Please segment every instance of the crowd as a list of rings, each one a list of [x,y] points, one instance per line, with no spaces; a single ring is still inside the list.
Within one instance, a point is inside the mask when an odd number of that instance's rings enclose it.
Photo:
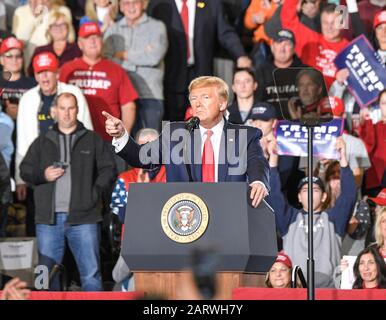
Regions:
[[[302,119],[300,104],[313,106],[323,87],[328,94],[333,116],[344,123],[343,135],[336,140],[337,159],[315,158],[313,172],[314,238],[316,287],[337,287],[336,271],[347,269],[347,261],[341,260],[344,255],[358,256],[353,269],[356,277],[353,288],[386,288],[386,151],[386,90],[380,91],[377,101],[365,107],[360,106],[347,85],[349,70],[336,68],[334,59],[351,40],[362,34],[370,41],[380,63],[386,65],[386,0],[247,0],[241,1],[199,0],[10,0],[0,4],[5,14],[0,19],[1,110],[0,115],[0,237],[7,237],[7,216],[10,203],[23,203],[26,211],[26,236],[37,236],[39,262],[50,267],[62,263],[67,249],[74,257],[82,291],[104,291],[103,257],[100,252],[106,235],[103,231],[104,216],[114,214],[124,223],[127,193],[131,182],[154,183],[170,181],[166,167],[151,170],[129,167],[111,148],[112,136],[106,130],[106,114],[121,121],[125,131],[142,144],[156,139],[162,128],[162,120],[181,121],[191,118],[190,83],[198,77],[215,74],[229,83],[232,98],[220,113],[231,123],[258,128],[261,132],[260,144],[270,175],[262,183],[267,202],[275,209],[278,243],[278,257],[267,275],[266,286],[271,287],[290,287],[292,266],[300,266],[306,275],[308,200],[307,164],[304,157],[278,155],[275,129],[282,118]],[[275,81],[275,71],[311,67],[323,76],[321,83],[310,73],[297,74],[295,86],[282,86]],[[130,287],[131,271],[120,256],[112,276],[124,291]],[[24,284],[15,279],[6,288],[3,298],[17,298],[29,294]],[[349,28],[342,27],[336,20],[341,18],[336,8],[339,4],[348,6]],[[58,281],[51,281],[50,290],[59,290]]]

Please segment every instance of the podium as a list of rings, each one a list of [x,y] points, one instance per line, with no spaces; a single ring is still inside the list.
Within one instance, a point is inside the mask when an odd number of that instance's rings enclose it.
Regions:
[[[236,183],[177,183],[155,184],[131,184],[128,196],[123,243],[121,253],[126,263],[134,273],[136,290],[174,298],[181,274],[189,265],[192,248],[215,247],[219,255],[219,282],[224,294],[220,297],[230,299],[232,288],[242,286],[263,286],[263,275],[269,270],[277,255],[277,246],[275,222],[273,211],[264,201],[255,209],[250,204],[248,185],[244,182]]]

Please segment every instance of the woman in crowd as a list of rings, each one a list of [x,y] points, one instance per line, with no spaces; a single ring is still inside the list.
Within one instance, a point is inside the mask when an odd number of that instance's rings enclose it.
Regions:
[[[266,275],[265,283],[266,287],[271,288],[291,288],[292,272],[292,262],[290,258],[282,251],[280,251],[274,263]],[[302,285],[299,278],[297,278],[297,283],[296,287],[302,287]]]
[[[118,0],[86,0],[85,11],[86,15],[81,18],[80,24],[87,22],[98,22],[103,34],[116,20],[118,15]]]
[[[57,57],[59,62],[59,66],[63,65],[64,63],[72,60],[77,57],[80,57],[82,54],[78,46],[75,41],[75,34],[73,26],[70,19],[66,15],[59,11],[55,10],[50,13],[48,18],[48,22],[49,26],[47,33],[47,38],[49,41],[48,45],[41,46],[36,48],[33,54],[32,60],[37,55],[42,52],[50,52],[54,53]],[[28,70],[30,75],[33,75],[32,63],[31,63]]]
[[[355,279],[353,286],[353,289],[386,289],[386,266],[385,262],[380,255],[378,251],[375,247],[371,246],[362,251],[358,256],[355,262],[353,267]]]
[[[49,14],[54,10],[59,11],[65,15],[72,25],[72,17],[71,12],[68,7],[65,6],[63,0],[29,0],[27,5],[18,7],[13,18],[12,32],[16,37],[16,38],[25,42],[24,60],[26,70],[29,66],[32,55],[36,47],[46,45],[50,42],[47,37],[47,33],[49,29]]]
[[[375,233],[375,238],[376,242],[373,245],[378,251],[385,261],[386,261],[386,207],[383,207],[376,212]]]

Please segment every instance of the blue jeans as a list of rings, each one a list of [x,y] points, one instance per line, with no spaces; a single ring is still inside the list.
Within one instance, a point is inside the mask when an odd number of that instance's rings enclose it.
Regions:
[[[151,128],[156,129],[159,133],[161,129],[162,120],[164,112],[164,105],[163,100],[151,99],[138,99],[136,102],[137,106],[137,110],[138,114],[136,126],[137,130],[144,128]]]
[[[87,224],[71,225],[67,223],[67,213],[55,213],[55,225],[41,224],[36,224],[36,231],[39,255],[39,263],[47,266],[50,271],[55,264],[61,264],[65,250],[65,240],[67,239],[68,244],[71,251],[74,256],[80,275],[81,283],[83,291],[102,291],[102,283],[100,269],[100,257],[99,253],[100,235],[100,228],[98,224]],[[51,290],[56,289],[50,285]]]

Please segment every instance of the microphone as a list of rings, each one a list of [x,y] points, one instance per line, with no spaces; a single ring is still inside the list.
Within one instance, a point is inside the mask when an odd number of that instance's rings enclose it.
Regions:
[[[198,117],[192,117],[190,120],[185,123],[185,127],[187,131],[185,136],[184,151],[183,150],[184,156],[184,160],[188,174],[189,182],[193,182],[192,174],[191,172],[190,161],[188,156],[187,147],[187,142],[191,140],[188,138],[193,130],[199,126],[200,120]]]
[[[200,121],[200,119],[199,118],[194,116],[195,117],[192,117],[187,123],[186,121],[185,127],[189,132],[190,134],[194,129],[198,128]]]

